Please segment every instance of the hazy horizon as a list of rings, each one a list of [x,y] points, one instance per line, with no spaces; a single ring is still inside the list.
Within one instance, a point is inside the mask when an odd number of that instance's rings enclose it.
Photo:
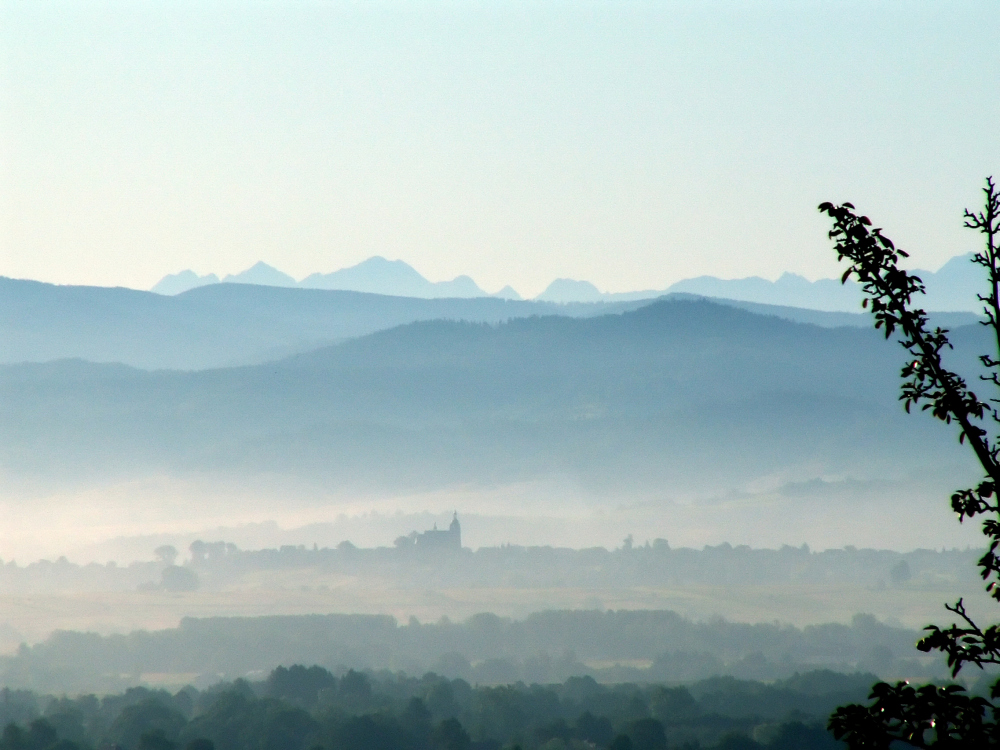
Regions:
[[[997,79],[997,61],[980,51],[997,47],[1000,24],[995,3],[969,2],[942,9],[934,3],[713,3],[543,4],[526,2],[457,4],[442,1],[398,5],[177,3],[44,4],[0,3],[2,118],[0,122],[0,274],[55,282],[148,288],[169,272],[236,273],[263,259],[297,277],[351,265],[373,255],[406,259],[434,282],[468,274],[490,292],[508,284],[533,298],[555,277],[586,279],[611,292],[660,287],[697,275],[773,278],[785,270],[813,279],[838,275],[816,205],[823,200],[853,200],[910,251],[915,265],[932,268],[973,248],[961,227],[961,209],[978,204],[980,179],[997,168],[1000,146],[991,131],[1000,103],[979,93]]]

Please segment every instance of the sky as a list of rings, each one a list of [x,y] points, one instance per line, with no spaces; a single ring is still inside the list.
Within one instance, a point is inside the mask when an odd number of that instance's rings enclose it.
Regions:
[[[776,277],[787,270],[813,278],[839,275],[818,202],[851,200],[911,254],[913,266],[932,269],[976,246],[976,237],[962,227],[962,209],[978,205],[983,177],[1000,173],[1000,4],[981,2],[605,2],[571,1],[249,2],[31,2],[0,0],[0,275],[54,282],[148,288],[169,272],[236,273],[262,260],[298,278],[350,266],[376,254],[405,260],[434,282],[468,273],[488,292],[508,284],[532,297],[557,276],[590,280],[605,292],[657,288],[697,275]]]

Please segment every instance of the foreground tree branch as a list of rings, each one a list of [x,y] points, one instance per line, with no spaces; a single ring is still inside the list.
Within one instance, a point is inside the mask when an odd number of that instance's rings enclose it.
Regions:
[[[960,442],[971,448],[986,475],[976,487],[955,492],[950,501],[960,521],[984,515],[982,530],[989,547],[978,563],[987,591],[1000,602],[1000,508],[996,492],[1000,484],[1000,392],[983,401],[974,393],[963,378],[944,364],[943,353],[951,347],[945,328],[930,328],[926,312],[914,303],[915,296],[926,292],[922,280],[897,265],[907,255],[849,203],[838,205],[824,203],[818,208],[834,220],[830,235],[839,259],[850,262],[841,280],[857,279],[865,294],[864,304],[887,339],[895,335],[912,358],[902,369],[901,399],[907,411],[916,406],[947,424],[957,423]],[[1000,680],[992,687],[991,700],[968,696],[960,685],[911,687],[906,683],[874,685],[869,706],[852,705],[839,708],[828,725],[838,739],[844,739],[850,748],[887,748],[900,741],[919,748],[1000,747],[1000,729],[997,722]],[[986,270],[988,288],[978,299],[983,303],[984,325],[992,328],[996,351],[979,357],[985,371],[980,380],[1000,389],[1000,194],[992,178],[986,179],[984,207],[980,213],[965,212],[965,226],[984,234],[984,248],[971,259]],[[917,647],[924,652],[939,651],[945,654],[954,677],[966,665],[1000,664],[1000,624],[982,628],[973,621],[961,600],[945,608],[958,618],[950,627],[928,626]]]

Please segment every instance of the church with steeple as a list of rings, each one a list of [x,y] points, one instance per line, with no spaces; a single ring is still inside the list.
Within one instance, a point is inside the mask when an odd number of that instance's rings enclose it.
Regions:
[[[444,549],[461,550],[461,528],[456,511],[447,530],[439,530],[435,524],[433,529],[416,535],[414,540],[417,548],[424,549]]]

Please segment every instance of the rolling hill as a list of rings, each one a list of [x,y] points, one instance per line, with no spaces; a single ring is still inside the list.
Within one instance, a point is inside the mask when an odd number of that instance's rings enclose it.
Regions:
[[[890,477],[925,470],[932,456],[944,462],[962,462],[950,431],[927,418],[906,416],[896,398],[902,351],[868,328],[820,328],[704,301],[666,300],[624,313],[587,318],[533,317],[492,324],[452,321],[417,322],[263,365],[185,372],[153,372],[74,360],[0,367],[0,469],[10,475],[125,476],[203,472],[290,475],[336,486],[386,490],[429,489],[457,484],[498,484],[562,475],[600,491],[692,486],[741,487],[752,479],[797,469],[801,476]],[[956,330],[956,360],[971,368],[982,328],[973,325]]]
[[[139,368],[194,370],[262,363],[416,321],[441,319],[489,323],[540,315],[587,317],[631,310],[649,304],[650,300],[566,304],[482,297],[473,299],[425,299],[354,292],[230,283],[206,285],[174,296],[117,288],[62,286],[0,277],[0,363],[43,362],[74,357],[94,362],[119,363]],[[761,313],[826,326],[870,326],[867,316],[849,313],[830,313],[741,302],[728,303]],[[941,318],[949,325],[973,322],[972,315],[959,313]]]
[[[421,299],[351,292],[231,283],[206,285],[175,296],[118,288],[63,286],[0,277],[0,363],[41,362],[65,358],[80,358],[95,362],[114,362],[147,369],[198,369],[264,362],[417,320],[446,319],[493,322],[539,314],[592,315],[639,306],[639,302],[622,305],[585,304],[561,305],[490,298],[468,299]]]

